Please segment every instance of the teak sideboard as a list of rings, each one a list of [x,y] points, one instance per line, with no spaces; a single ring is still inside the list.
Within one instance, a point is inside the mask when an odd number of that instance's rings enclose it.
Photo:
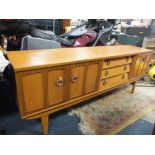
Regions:
[[[105,92],[127,84],[131,84],[133,85],[131,93],[133,93],[135,88],[135,82],[145,75],[146,72],[149,65],[149,61],[152,54],[151,50],[140,48],[134,46],[124,45],[120,45],[118,46],[104,46],[94,47],[72,48],[51,49],[47,50],[12,51],[7,53],[7,56],[11,63],[14,69],[16,79],[16,83],[18,103],[19,108],[21,115],[22,119],[28,119],[41,118],[42,128],[44,134],[48,134],[48,122],[49,114],[53,113],[60,110],[71,106],[101,94]]]

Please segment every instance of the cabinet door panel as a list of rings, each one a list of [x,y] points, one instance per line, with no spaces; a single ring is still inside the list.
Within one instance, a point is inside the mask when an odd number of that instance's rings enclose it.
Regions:
[[[140,62],[136,75],[138,76],[142,75],[142,72],[144,64],[146,59],[146,55],[142,55],[141,58]]]
[[[100,66],[99,62],[95,62],[97,63],[92,63],[88,64],[87,69],[86,75],[85,88],[85,93],[87,93],[95,91],[97,87],[97,82],[98,78],[99,74],[98,76],[99,72],[99,64]]]
[[[145,74],[146,73],[148,68],[148,64],[150,60],[151,56],[151,54],[147,54],[146,57],[142,71],[142,74]]]
[[[58,69],[54,70],[48,71],[48,101],[49,105],[53,105],[57,103],[62,102],[64,99],[64,85],[65,81],[64,76],[64,70],[62,69]]]
[[[141,61],[142,56],[140,55],[138,55],[136,61],[134,65],[133,63],[133,76],[135,77],[137,74]]]
[[[83,95],[84,89],[84,76],[85,68],[85,64],[81,64],[77,65],[72,65],[71,69],[70,82],[69,93],[69,97],[72,98],[78,97],[82,95]]]
[[[131,66],[130,78],[138,76],[140,76],[144,75],[147,69],[151,54],[139,54],[141,55],[134,56],[133,60],[134,58],[134,60]]]
[[[44,96],[43,92],[44,94],[43,78],[43,74],[41,73],[33,73],[31,74],[23,75],[22,79],[23,91],[23,96],[25,107],[25,111],[26,113],[29,112],[33,111],[38,110],[44,107]]]

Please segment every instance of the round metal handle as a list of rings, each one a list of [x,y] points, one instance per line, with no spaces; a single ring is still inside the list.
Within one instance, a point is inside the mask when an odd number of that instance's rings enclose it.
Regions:
[[[103,82],[103,85],[106,85],[107,83],[105,79]]]
[[[122,79],[126,78],[125,77],[124,73],[122,76]]]
[[[127,70],[127,66],[125,64],[124,69],[125,72]]]
[[[64,81],[62,77],[60,76],[56,82],[57,86],[61,87],[63,85]]]
[[[107,65],[110,65],[110,60],[107,60]]]
[[[72,78],[71,79],[72,83],[75,83],[76,82],[78,78],[76,74],[73,74]]]
[[[105,76],[107,76],[109,74],[107,70],[105,72]]]

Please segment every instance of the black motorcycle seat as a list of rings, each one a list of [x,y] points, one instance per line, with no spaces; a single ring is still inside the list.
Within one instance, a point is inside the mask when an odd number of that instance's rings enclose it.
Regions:
[[[73,40],[69,40],[65,38],[62,38],[58,36],[51,31],[45,31],[34,28],[32,28],[31,31],[31,35],[32,37],[36,37],[50,40],[54,40],[61,43],[63,45],[67,46],[71,46],[75,43],[74,42]]]

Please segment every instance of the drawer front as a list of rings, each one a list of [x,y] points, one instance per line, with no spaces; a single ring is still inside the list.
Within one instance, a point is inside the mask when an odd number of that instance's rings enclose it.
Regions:
[[[75,64],[77,65],[72,65],[70,71],[71,71],[69,81],[70,84],[69,89],[69,98],[71,99],[77,97],[78,97],[84,94],[84,78],[85,68],[85,64]]]
[[[103,62],[102,69],[111,68],[111,67],[120,66],[126,64],[132,63],[132,58],[130,57],[124,57],[124,58],[110,59],[108,59]]]
[[[53,105],[58,103],[64,101],[64,88],[66,83],[64,75],[64,70],[63,68],[59,68],[54,70],[49,70],[47,76],[48,74],[47,78],[48,76],[48,105]]]
[[[108,69],[106,69],[102,70],[101,76],[100,79],[104,79],[115,76],[121,74],[125,73],[130,71],[130,65],[126,64],[128,65],[125,65],[121,66]]]
[[[99,88],[100,90],[104,90],[110,88],[111,88],[120,84],[128,81],[128,73],[124,73],[126,74],[119,75],[108,79],[100,80]]]

